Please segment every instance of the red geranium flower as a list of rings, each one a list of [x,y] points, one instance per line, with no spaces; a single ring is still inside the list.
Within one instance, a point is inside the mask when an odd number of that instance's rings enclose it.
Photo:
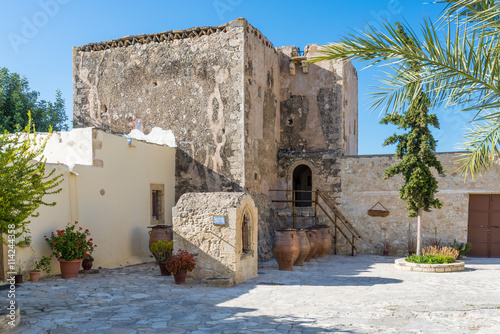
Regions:
[[[83,232],[83,227],[77,226],[77,222],[74,224],[68,224],[66,228],[61,230],[57,230],[57,235],[53,231],[50,238],[45,238],[52,250],[52,255],[58,258],[62,258],[68,261],[85,258],[91,255],[94,250],[94,246],[91,240],[86,237],[91,234],[88,228]]]

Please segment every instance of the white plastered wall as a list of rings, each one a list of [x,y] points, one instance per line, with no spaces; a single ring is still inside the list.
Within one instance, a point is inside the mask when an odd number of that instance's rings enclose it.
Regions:
[[[93,157],[94,165],[76,165],[71,173],[68,167],[63,165],[47,164],[48,169],[56,168],[56,173],[62,173],[64,178],[60,186],[63,190],[57,194],[48,196],[44,199],[49,202],[58,202],[54,207],[41,206],[39,210],[40,216],[32,219],[30,226],[32,241],[31,247],[17,249],[16,260],[23,262],[26,271],[34,259],[50,254],[50,249],[43,237],[53,231],[64,228],[68,222],[78,221],[83,228],[88,228],[97,246],[94,254],[95,266],[113,267],[151,260],[148,248],[150,217],[150,184],[161,184],[165,185],[164,200],[165,221],[167,225],[172,225],[171,209],[174,205],[174,188],[175,148],[132,140],[129,146],[126,138],[96,130],[85,133],[92,136]],[[59,273],[58,261],[52,260],[52,274]]]

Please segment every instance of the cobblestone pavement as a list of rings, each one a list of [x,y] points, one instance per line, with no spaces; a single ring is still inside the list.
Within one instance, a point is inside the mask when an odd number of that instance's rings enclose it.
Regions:
[[[82,275],[77,279],[46,278],[37,283],[27,282],[16,288],[16,302],[21,306],[21,323],[12,333],[164,333],[319,333],[323,332],[360,333],[500,333],[500,259],[466,259],[466,271],[453,273],[417,273],[396,271],[393,266],[395,258],[371,255],[331,256],[307,263],[291,272],[278,271],[276,261],[260,263],[259,276],[231,288],[217,288],[204,286],[193,280],[184,285],[175,285],[172,277],[161,277],[156,265],[149,263],[117,269],[101,269],[99,274]]]

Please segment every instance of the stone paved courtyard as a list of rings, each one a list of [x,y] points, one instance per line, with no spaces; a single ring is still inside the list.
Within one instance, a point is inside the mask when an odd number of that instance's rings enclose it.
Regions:
[[[433,273],[413,273],[397,271],[392,267],[395,258],[370,255],[331,256],[308,263],[292,272],[278,271],[276,261],[260,263],[259,276],[231,288],[208,287],[191,280],[184,286],[175,285],[172,277],[160,277],[158,267],[151,263],[116,269],[101,269],[99,274],[80,275],[78,279],[47,278],[37,283],[27,282],[18,287],[16,300],[21,308],[21,325],[10,333],[203,333],[319,333],[323,332],[352,333],[500,333],[500,259],[467,259],[465,272],[437,274]]]

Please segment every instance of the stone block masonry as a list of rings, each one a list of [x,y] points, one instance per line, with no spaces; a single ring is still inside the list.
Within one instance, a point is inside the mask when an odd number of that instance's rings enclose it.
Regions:
[[[252,198],[249,194],[241,193],[187,193],[182,195],[173,211],[173,226],[175,251],[183,249],[196,255],[197,263],[195,268],[191,274],[194,278],[231,286],[257,275],[257,267],[258,211]]]
[[[298,70],[293,76],[289,66],[296,63],[293,53],[297,47],[275,48],[263,34],[242,18],[220,26],[196,28],[146,35],[130,36],[114,40],[77,47],[73,51],[74,89],[74,119],[76,126],[93,126],[124,133],[136,128],[147,133],[155,126],[172,130],[178,143],[176,162],[176,200],[185,192],[241,191],[268,194],[268,190],[287,183],[278,177],[278,150],[301,151],[348,150],[356,153],[357,142],[354,129],[357,118],[357,79],[355,71],[350,62],[327,62],[307,66],[297,62]],[[307,46],[306,56],[314,56],[318,46]],[[330,180],[330,175],[322,177]]]
[[[239,121],[243,115],[243,21],[234,21],[223,26],[162,33],[159,39],[154,36],[138,36],[74,48],[73,53],[74,91],[74,116],[75,126],[93,126],[120,133],[128,133],[134,128],[147,133],[155,126],[173,130],[178,146],[178,152],[176,156],[176,198],[188,191],[234,191],[242,189],[244,184],[243,159],[244,148],[242,127]]]
[[[402,177],[396,177],[383,181],[383,171],[396,162],[394,156],[385,155],[371,156],[343,157],[340,177],[342,181],[342,211],[361,233],[363,237],[362,242],[359,246],[359,252],[366,253],[382,253],[382,241],[391,240],[391,254],[407,254],[406,248],[410,229],[410,236],[416,236],[416,218],[409,218],[405,209],[405,204],[399,197],[399,189],[402,184]],[[433,209],[429,212],[423,212],[423,234],[424,244],[429,245],[433,238],[440,239],[443,245],[452,243],[454,239],[460,242],[466,242],[468,237],[468,217],[469,195],[481,193],[500,193],[500,168],[498,164],[493,165],[491,171],[484,174],[473,181],[469,178],[465,179],[457,170],[459,166],[456,162],[459,153],[438,153],[438,158],[441,162],[445,170],[445,176],[437,176],[439,186],[437,196],[443,204],[442,209]],[[378,201],[391,212],[387,217],[371,217],[366,212]]]

